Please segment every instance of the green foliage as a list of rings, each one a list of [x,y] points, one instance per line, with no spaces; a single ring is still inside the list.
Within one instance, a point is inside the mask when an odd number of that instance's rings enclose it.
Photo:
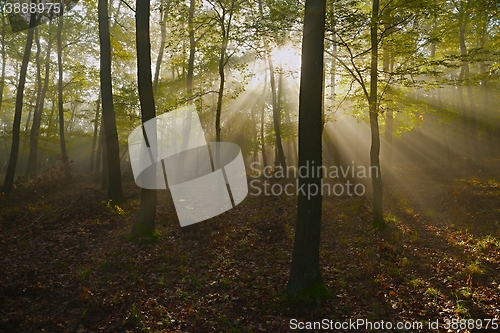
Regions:
[[[137,303],[132,303],[130,307],[127,312],[127,316],[126,318],[127,322],[134,324],[138,324],[144,320],[144,316],[140,308],[140,305],[135,304]]]
[[[123,216],[130,214],[130,212],[127,212],[122,209],[118,204],[119,203],[115,203],[111,200],[107,200],[109,201],[102,201],[103,205],[104,203],[105,205],[109,212],[110,212],[116,215]]]

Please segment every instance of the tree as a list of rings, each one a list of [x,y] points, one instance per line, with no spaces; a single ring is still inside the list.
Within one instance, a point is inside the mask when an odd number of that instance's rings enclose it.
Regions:
[[[382,183],[380,165],[380,135],[378,119],[378,112],[379,114],[377,87],[378,87],[378,31],[379,9],[379,0],[373,0],[372,5],[372,12],[370,36],[371,46],[370,86],[370,93],[368,98],[369,106],[369,114],[371,133],[370,163],[377,171],[376,175],[372,175],[373,199],[373,225],[378,228],[385,228],[385,222],[383,217],[382,200]]]
[[[150,5],[149,1],[143,0],[137,0],[136,5],[136,24],[137,70],[139,95],[142,119],[142,124],[156,117],[155,104],[152,82],[151,65],[151,55],[149,18],[150,14]],[[152,189],[141,189],[141,201],[136,221],[132,229],[132,237],[145,236],[151,236],[155,229],[155,220],[157,197],[157,191]],[[154,178],[156,176],[156,172],[150,172]]]
[[[263,163],[262,168],[264,168],[268,165],[267,160],[265,144],[265,137],[264,133],[265,129],[264,130],[265,120],[266,97],[267,89],[267,75],[265,75],[264,78],[264,82],[263,95],[264,97],[261,110],[260,121],[260,138],[262,155],[262,159]]]
[[[35,176],[37,172],[38,146],[40,128],[45,99],[49,84],[50,62],[50,58],[52,46],[52,37],[51,33],[52,21],[49,21],[49,31],[47,51],[44,74],[43,87],[41,87],[40,66],[39,54],[40,44],[38,36],[37,37],[37,53],[36,57],[38,82],[39,86],[38,91],[39,96],[37,99],[30,136],[30,152],[28,160],[28,163],[25,175],[25,179]]]
[[[23,58],[19,75],[19,81],[17,89],[15,109],[12,138],[12,142],[8,166],[4,183],[2,188],[2,192],[9,196],[12,191],[20,145],[20,127],[23,104],[24,91],[26,79],[26,75],[31,52],[34,32],[34,28],[36,25],[36,13],[32,13],[29,24],[29,28]],[[31,3],[35,3],[35,0],[32,0]]]
[[[236,4],[236,0],[229,0],[229,8],[226,8],[222,2],[218,2],[220,6],[219,10],[215,9],[217,7],[212,4],[215,10],[217,14],[217,20],[220,26],[222,38],[221,40],[219,61],[218,66],[218,70],[220,79],[216,112],[216,121],[215,125],[216,135],[216,142],[220,142],[221,138],[221,117],[225,83],[225,68],[229,60],[229,57],[227,53],[228,45],[230,38],[233,17]]]
[[[62,49],[62,32],[64,21],[64,1],[61,4],[61,14],[58,19],[57,40],[57,48],[58,70],[58,107],[59,113],[58,112],[59,121],[59,130],[61,151],[62,159],[65,166],[65,171],[66,177],[69,177],[69,163],[66,145],[64,126],[64,113],[63,90],[63,72]]]
[[[188,22],[189,44],[189,53],[188,64],[187,79],[186,83],[187,87],[186,87],[188,98],[191,98],[191,96],[193,89],[194,64],[196,50],[196,46],[197,42],[195,39],[194,19],[195,5],[195,0],[190,0],[189,12],[188,17]]]
[[[99,95],[96,104],[96,111],[94,119],[94,130],[93,137],[91,154],[90,163],[90,174],[94,174],[95,159],[96,151],[96,147],[98,144],[98,140],[97,142],[98,137],[99,121],[100,108],[101,104],[101,95],[99,91]]]
[[[2,110],[3,94],[5,84],[5,80],[6,58],[5,41],[6,25],[5,14],[3,9],[3,5],[2,8],[0,8],[2,20],[1,37],[1,49],[2,65],[2,69],[0,85],[0,110]]]
[[[402,87],[418,86],[419,82],[414,80],[414,76],[426,74],[424,70],[420,71],[414,68],[425,67],[419,62],[417,42],[412,34],[418,25],[417,21],[425,10],[424,4],[418,1],[412,2],[397,1],[388,3],[380,8],[380,0],[372,0],[371,12],[364,13],[356,9],[351,9],[357,2],[346,1],[353,6],[341,6],[342,13],[335,13],[340,22],[339,27],[335,29],[337,38],[331,40],[342,48],[342,55],[337,48],[337,54],[331,53],[352,79],[349,89],[349,93],[354,82],[359,85],[360,99],[355,101],[358,105],[362,99],[368,103],[368,116],[371,134],[370,159],[370,167],[377,171],[371,174],[373,194],[372,204],[373,216],[373,225],[377,228],[382,229],[386,226],[383,215],[383,192],[380,162],[380,143],[379,115],[381,111],[381,103],[384,99],[384,95],[388,95],[389,87],[397,72]],[[384,44],[388,37],[393,38],[396,32],[402,34],[401,30],[409,34],[405,39],[410,46],[399,47],[398,51],[401,58],[395,71],[391,70],[387,58],[384,64],[384,70],[388,71],[383,87],[379,93],[378,87],[382,80],[379,80],[379,44]],[[393,128],[392,112],[388,112],[386,129],[392,134]],[[391,11],[398,7],[403,9],[391,18]],[[380,24],[381,17],[387,21]],[[387,138],[392,140],[392,136],[387,133]],[[380,31],[380,27],[384,28]]]
[[[290,294],[298,296],[324,296],[327,292],[321,277],[319,266],[319,256],[322,201],[321,188],[322,176],[319,168],[322,164],[322,107],[323,63],[325,24],[326,0],[306,0],[302,49],[302,63],[300,85],[299,110],[299,168],[308,168],[308,177],[299,177],[299,189],[302,185],[306,189],[314,188],[318,190],[315,194],[299,192],[297,217],[291,269],[287,289]]]
[[[162,64],[165,47],[167,34],[166,33],[166,20],[168,16],[170,5],[170,0],[165,4],[165,0],[162,0],[160,4],[160,14],[161,36],[160,47],[156,63],[154,80],[153,89],[156,92],[158,88],[159,79],[161,64]]]
[[[463,117],[464,130],[463,137],[465,140],[464,145],[467,152],[472,150],[472,154],[467,153],[469,159],[471,155],[476,163],[479,159],[478,150],[476,120],[476,109],[475,102],[471,87],[469,63],[467,60],[468,51],[466,41],[466,34],[469,17],[470,8],[473,4],[469,1],[461,1],[459,7],[455,8],[458,12],[459,41],[460,47],[460,54],[462,58],[462,64],[459,76],[459,81],[463,83],[458,87],[460,95],[459,96]],[[470,117],[467,113],[464,100],[464,90],[462,86],[464,82],[467,86],[467,92],[470,104]]]
[[[116,126],[113,98],[111,70],[111,48],[107,0],[99,0],[98,6],[99,26],[100,52],[101,56],[100,67],[102,106],[102,118],[103,122],[106,148],[107,165],[108,175],[108,199],[117,202],[123,201],[123,195],[121,181],[121,174],[119,150],[118,136]]]
[[[276,150],[275,157],[276,155],[275,163],[275,167],[280,166],[282,169],[286,169],[286,162],[284,153],[283,149],[281,131],[281,120],[279,103],[276,91],[275,72],[272,58],[271,53],[266,46],[267,59],[268,63],[270,76],[270,80],[272,100],[273,118],[273,122],[276,140],[275,148]],[[281,89],[280,92],[281,95]]]

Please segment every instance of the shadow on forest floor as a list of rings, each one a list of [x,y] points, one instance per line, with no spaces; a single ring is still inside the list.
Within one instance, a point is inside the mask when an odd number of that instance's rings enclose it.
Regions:
[[[302,321],[322,320],[345,321],[363,319],[375,322],[422,322],[423,329],[406,331],[428,331],[428,322],[439,319],[440,331],[445,332],[445,320],[500,318],[500,178],[487,172],[465,173],[454,179],[451,171],[446,173],[424,166],[395,166],[392,175],[385,178],[385,211],[389,228],[382,233],[372,229],[369,200],[363,197],[324,197],[321,264],[324,280],[333,297],[320,304],[312,304],[299,308],[287,302],[282,293],[288,278],[295,223],[296,197],[249,197],[235,209],[205,222],[181,229],[168,191],[159,192],[156,242],[135,244],[127,239],[139,202],[139,189],[131,182],[124,183],[128,202],[118,207],[112,207],[104,200],[105,194],[92,185],[81,183],[56,189],[29,187],[17,189],[10,198],[0,198],[0,265],[3,273],[0,277],[0,331],[7,332],[288,332],[292,318]],[[491,162],[490,170],[498,170],[499,160]]]

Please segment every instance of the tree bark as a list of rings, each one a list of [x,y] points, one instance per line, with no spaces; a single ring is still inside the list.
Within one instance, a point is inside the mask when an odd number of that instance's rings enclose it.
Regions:
[[[6,58],[5,41],[6,27],[5,14],[3,10],[1,11],[2,21],[1,39],[1,43],[2,69],[0,85],[0,110],[2,110],[3,94],[5,84],[5,80]]]
[[[331,36],[332,44],[331,42],[332,52],[331,62],[330,81],[330,96],[331,98],[330,105],[332,109],[335,107],[336,87],[336,77],[337,67],[336,69],[337,43],[336,27],[335,16],[335,4],[333,0],[330,4],[331,18],[330,22]],[[330,138],[329,143],[331,148],[334,165],[340,168],[341,164],[340,149],[338,142],[338,136],[335,130],[339,127],[338,124],[331,124],[334,125],[332,131],[329,135]]]
[[[386,225],[383,217],[382,202],[382,182],[379,157],[380,151],[380,136],[378,118],[378,96],[377,92],[378,74],[378,24],[379,0],[373,0],[372,7],[371,30],[370,36],[371,38],[371,58],[370,81],[369,110],[370,127],[371,131],[370,167],[374,167],[378,172],[372,175],[373,199],[373,225],[377,228],[381,229],[386,227]]]
[[[100,62],[101,93],[102,99],[102,116],[103,120],[106,148],[108,175],[108,199],[117,202],[123,201],[123,196],[121,180],[121,174],[119,150],[119,146],[113,101],[111,66],[111,50],[109,21],[108,17],[107,0],[99,0],[98,6],[99,28],[100,52],[101,57]]]
[[[195,0],[190,0],[190,3],[188,19],[188,28],[190,48],[189,49],[188,67],[187,78],[187,94],[190,98],[193,90],[194,64],[196,48],[196,42],[194,34],[194,28],[193,24],[195,7]]]
[[[469,62],[463,59],[459,79],[461,81],[461,85],[465,84],[468,96],[470,107],[470,116],[465,104],[464,97],[464,90],[463,85],[459,87],[461,110],[462,108],[463,139],[465,140],[464,144],[466,151],[466,155],[468,159],[472,157],[475,162],[477,162],[479,158],[478,152],[477,133],[475,113],[475,104],[470,83]],[[458,21],[459,25],[460,49],[460,53],[462,57],[466,57],[468,52],[466,42],[466,33],[468,18],[467,10],[469,5],[468,1],[462,1],[460,4],[459,17]]]
[[[27,35],[27,39],[19,76],[19,83],[17,89],[15,109],[13,127],[12,142],[9,160],[7,168],[5,180],[2,187],[2,192],[7,195],[11,194],[13,188],[13,184],[19,151],[20,139],[20,131],[21,119],[23,104],[24,90],[26,79],[26,75],[31,52],[35,23],[36,25],[36,15],[34,12],[30,18],[29,29]],[[32,0],[31,3],[36,3],[35,0]]]
[[[45,64],[45,75],[43,85],[43,89],[42,87],[40,55],[41,49],[38,33],[38,26],[35,31],[36,35],[37,52],[36,56],[37,74],[38,87],[37,98],[33,119],[33,123],[30,136],[30,149],[28,161],[25,176],[25,180],[36,176],[37,170],[38,141],[41,122],[41,118],[44,106],[45,97],[48,87],[48,77],[50,70],[50,56],[52,41],[50,33],[51,21],[49,23],[49,37],[47,49],[47,56]]]
[[[156,117],[155,103],[152,85],[151,68],[150,39],[149,30],[150,1],[141,0],[137,0],[136,5],[136,36],[138,85],[142,119],[143,123]],[[143,236],[151,236],[155,229],[155,221],[157,198],[157,191],[149,189],[141,189],[141,201],[137,218],[132,229],[132,234],[134,237]],[[157,176],[151,172],[152,176]],[[147,138],[146,141],[149,145]]]
[[[96,111],[94,121],[94,129],[92,146],[90,162],[90,174],[93,174],[94,170],[95,162],[96,149],[98,136],[99,122],[99,118],[101,102],[101,92],[99,92],[98,101],[97,99],[96,106]]]
[[[58,74],[58,99],[59,121],[59,126],[60,144],[61,150],[62,160],[65,166],[65,174],[66,178],[69,178],[69,163],[65,140],[64,121],[63,93],[63,73],[62,50],[62,32],[64,21],[64,1],[61,4],[61,14],[58,18],[57,43]]]
[[[265,70],[264,73],[264,77],[263,100],[261,112],[260,127],[260,134],[261,148],[262,154],[263,164],[262,168],[264,169],[268,164],[267,165],[267,160],[265,144],[265,137],[264,133],[265,129],[264,127],[265,123],[265,114],[267,91],[267,70]]]
[[[393,108],[387,108],[386,115],[385,142],[386,146],[385,155],[385,164],[389,169],[392,164],[393,136]],[[387,80],[389,80],[391,72],[390,68],[391,56],[391,49],[389,45],[385,45],[383,51],[383,68],[384,74]],[[390,27],[390,23],[388,22],[384,24],[384,30],[387,31]]]
[[[223,99],[225,83],[225,66],[227,62],[227,50],[231,28],[232,19],[233,15],[234,5],[235,0],[231,0],[231,6],[229,10],[227,22],[227,27],[226,24],[226,9],[222,7],[222,15],[219,19],[220,24],[222,32],[222,40],[219,60],[218,69],[220,80],[216,113],[216,122],[215,126],[216,132],[216,142],[221,142],[221,116]]]
[[[322,110],[323,98],[322,94],[323,62],[326,2],[325,0],[306,0],[303,35],[299,106],[299,168],[308,168],[308,177],[299,177],[299,189],[302,185],[307,191],[300,191],[298,197],[298,206],[295,235],[290,276],[286,290],[292,295],[301,297],[308,296],[317,297],[326,296],[328,292],[322,280],[319,267],[319,256],[322,204],[321,186],[322,178],[319,168],[322,164]],[[307,190],[315,187],[318,191],[314,194]]]
[[[153,88],[154,92],[156,92],[158,88],[159,81],[159,77],[161,66],[163,59],[166,40],[166,20],[168,12],[170,5],[170,1],[167,2],[166,8],[164,8],[164,0],[161,3],[161,23],[160,21],[161,26],[160,30],[161,32],[161,36],[160,47],[156,63],[154,79]]]
[[[267,52],[268,63],[270,75],[270,79],[272,98],[273,118],[273,122],[275,134],[276,143],[275,144],[276,154],[275,167],[279,166],[282,168],[286,169],[286,163],[283,148],[281,136],[281,125],[280,108],[278,104],[277,94],[276,89],[274,65],[272,59],[270,50]]]

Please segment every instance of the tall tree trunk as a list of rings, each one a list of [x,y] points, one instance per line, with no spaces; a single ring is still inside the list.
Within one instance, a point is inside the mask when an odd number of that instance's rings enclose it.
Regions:
[[[475,120],[475,116],[472,116],[474,104],[473,106],[471,102],[471,111],[470,124],[469,121],[469,117],[467,108],[465,104],[465,90],[463,87],[464,84],[468,86],[470,84],[469,79],[469,66],[468,61],[462,59],[462,65],[459,77],[460,84],[459,89],[459,97],[462,114],[462,120],[464,145],[467,159],[469,159],[473,156],[476,161],[477,147],[477,136]],[[460,54],[463,57],[467,56],[466,35],[465,37],[468,18],[467,12],[469,3],[468,1],[462,1],[460,5],[458,21],[459,29]],[[468,89],[470,101],[474,102],[470,94],[469,87]],[[471,126],[473,122],[474,127]]]
[[[275,80],[275,76],[274,65],[272,59],[271,52],[267,52],[268,63],[270,75],[270,80],[272,97],[273,119],[276,143],[275,142],[276,148],[275,146],[276,151],[275,156],[277,157],[275,161],[275,167],[279,166],[286,169],[286,165],[281,136],[281,123],[280,110],[278,102],[276,85]]]
[[[25,179],[36,176],[37,170],[38,145],[39,133],[41,122],[41,118],[43,111],[45,98],[48,86],[50,67],[50,56],[52,43],[51,32],[51,20],[49,23],[49,33],[47,51],[47,55],[45,63],[44,80],[42,89],[41,76],[40,50],[41,48],[38,33],[38,26],[36,29],[36,36],[37,52],[36,56],[37,74],[37,78],[39,86],[37,96],[38,94],[34,115],[33,124],[31,129],[30,142],[30,150],[27,167],[25,175]]]
[[[6,56],[5,43],[6,25],[5,14],[2,8],[1,12],[2,20],[1,41],[1,50],[2,64],[2,68],[0,86],[0,110],[2,110],[3,94],[5,83]]]
[[[216,122],[215,126],[216,134],[216,142],[220,142],[221,138],[221,115],[223,98],[225,81],[225,74],[224,69],[225,65],[225,57],[227,45],[227,39],[224,35],[223,39],[223,43],[221,47],[220,57],[219,62],[219,73],[220,81],[219,86],[217,106],[216,113]]]
[[[96,149],[98,136],[99,122],[99,118],[101,102],[101,91],[99,91],[99,95],[96,104],[96,111],[94,121],[94,129],[92,146],[90,162],[90,174],[93,174],[94,170],[95,160]]]
[[[27,69],[30,57],[33,39],[34,29],[36,22],[36,13],[33,13],[30,18],[30,21],[26,44],[19,77],[19,83],[17,89],[15,109],[12,137],[12,142],[9,160],[7,168],[5,180],[2,187],[2,192],[9,196],[12,191],[16,167],[19,152],[20,138],[20,130],[23,101]],[[36,1],[32,0],[31,3],[36,3]]]
[[[326,0],[306,0],[303,35],[299,106],[299,168],[308,168],[308,177],[299,177],[299,189],[302,185],[307,191],[299,192],[296,226],[291,269],[287,289],[290,294],[300,296],[325,296],[328,292],[322,280],[319,267],[319,255],[321,224],[322,202],[321,188],[322,176],[318,169],[322,164],[322,106],[323,102],[322,89]],[[310,192],[313,188],[317,190],[315,194]]]
[[[336,27],[335,16],[335,3],[333,0],[330,4],[331,18],[330,22],[331,36],[331,44],[332,50],[330,78],[330,99],[331,97],[330,105],[332,109],[335,107],[336,87],[336,77],[337,67],[336,69],[337,45]],[[338,124],[332,124],[333,129],[331,133],[329,133],[330,138],[329,142],[331,149],[335,166],[339,167],[341,166],[340,155],[340,149],[338,141],[338,133],[336,133],[337,128],[339,127]]]
[[[377,228],[381,229],[386,227],[386,225],[383,217],[382,202],[382,182],[379,157],[380,151],[380,136],[378,118],[378,96],[377,92],[378,74],[378,37],[377,33],[378,29],[379,7],[379,0],[373,0],[371,23],[371,58],[370,81],[369,110],[369,114],[371,134],[371,140],[370,159],[371,167],[374,167],[377,171],[374,175],[372,172],[373,202],[373,225]]]
[[[166,41],[166,18],[167,18],[170,5],[170,0],[168,0],[166,6],[164,0],[162,0],[160,6],[161,4],[161,28],[160,26],[161,36],[160,47],[157,58],[156,63],[154,79],[153,88],[154,92],[156,92],[158,88],[161,65],[163,60],[164,52]]]
[[[94,181],[97,182],[99,181],[100,172],[101,168],[101,160],[105,160],[104,151],[103,153],[104,141],[104,129],[102,117],[101,116],[99,127],[99,135],[98,139],[96,155],[96,159],[94,171]],[[107,174],[107,169],[103,168],[101,172],[103,175]],[[107,177],[106,179],[106,184],[103,188],[104,190],[107,186]],[[102,104],[102,100],[101,98],[101,102]]]
[[[101,159],[102,163],[101,182],[101,189],[104,190],[108,189],[108,174],[109,170],[108,163],[107,151],[106,138],[106,131],[104,123],[104,119],[103,117],[101,123],[102,133],[102,137],[100,137],[101,145]]]
[[[386,145],[385,156],[385,164],[389,169],[392,164],[393,138],[393,108],[387,108],[386,115],[385,141]],[[391,49],[389,45],[385,45],[383,51],[383,70],[389,85],[389,81],[391,74],[391,68],[390,64],[391,60]],[[384,23],[384,30],[387,31],[390,27],[390,23]]]
[[[46,137],[47,139],[50,138],[53,126],[54,126],[54,116],[56,109],[56,105],[55,96],[51,96],[51,112],[49,116],[47,130]]]
[[[291,150],[291,160],[286,164],[289,165],[296,165],[297,161],[297,144],[296,140],[295,133],[292,133],[291,140],[291,147],[290,152]],[[289,127],[290,128],[292,128],[292,122],[291,120],[289,108],[285,109],[286,120]]]
[[[259,143],[258,142],[259,138],[257,137],[259,136],[257,126],[256,128],[257,122],[257,121],[255,113],[255,106],[251,106],[251,120],[255,127],[253,127],[253,148],[252,146],[253,152],[253,162],[257,162],[258,158]]]
[[[123,196],[121,180],[121,172],[119,150],[119,146],[113,101],[111,67],[111,52],[110,33],[107,4],[107,0],[99,0],[98,6],[99,26],[100,53],[101,57],[100,62],[101,93],[102,99],[102,114],[106,146],[107,163],[108,171],[108,199],[117,202],[123,201]]]
[[[264,133],[265,129],[264,127],[265,123],[265,112],[267,96],[267,70],[264,70],[264,83],[263,96],[263,100],[261,112],[260,134],[261,148],[262,153],[263,165],[262,167],[263,169],[268,165],[267,160],[265,144],[265,137]]]
[[[264,79],[263,100],[261,112],[260,136],[262,155],[263,165],[262,167],[263,169],[268,165],[267,160],[265,145],[265,134],[264,136],[265,128],[264,129],[265,121],[265,112],[267,96],[267,68],[265,68],[264,71]],[[260,18],[263,19],[263,10],[262,1],[264,0],[259,0],[258,4],[259,8]],[[266,62],[264,60],[264,67]],[[265,46],[265,40],[263,40]]]
[[[61,153],[62,161],[64,165],[64,171],[66,179],[69,179],[70,177],[69,161],[66,146],[64,126],[64,117],[63,94],[63,73],[62,50],[62,32],[64,21],[64,1],[61,4],[61,14],[58,18],[57,43],[58,74],[58,106],[59,130]]]
[[[149,28],[150,2],[143,0],[137,0],[136,5],[136,34],[138,86],[140,103],[141,107],[142,121],[144,123],[156,117],[155,104],[154,96],[152,87],[151,66],[150,41]],[[157,197],[157,191],[150,189],[141,189],[141,201],[136,221],[132,229],[132,236],[151,236],[155,229],[155,221]],[[156,177],[156,172],[150,172],[149,177]],[[149,143],[148,138],[145,138],[149,148]]]
[[[187,94],[190,98],[193,90],[194,64],[196,48],[196,42],[194,32],[194,28],[193,24],[195,7],[195,0],[190,0],[190,3],[188,19],[188,28],[190,48],[189,49],[188,67],[187,78]]]
[[[445,165],[450,165],[451,159],[450,160],[451,155],[448,147],[448,143],[449,139],[447,135],[447,128],[446,124],[438,119],[438,126],[440,127],[442,142],[441,146],[442,150],[442,159]],[[443,109],[443,104],[441,96],[441,88],[437,88],[436,93],[437,105],[438,109]],[[430,56],[432,60],[435,60],[435,57],[437,49],[437,43],[435,39],[434,39],[431,45],[431,52]],[[432,30],[434,36],[438,34],[437,15],[434,15],[433,22],[433,26]],[[437,5],[437,0],[435,0],[433,5]],[[436,66],[433,70],[437,70]]]
[[[217,108],[215,114],[215,141],[220,143],[220,121],[222,110],[222,100],[224,96],[224,92],[225,76],[224,70],[226,58],[226,54],[227,44],[228,41],[226,36],[224,36],[221,48],[219,62],[219,75],[220,81],[219,86],[219,90],[217,98]]]
[[[221,142],[221,116],[223,99],[225,83],[225,66],[227,62],[227,50],[231,28],[232,19],[233,15],[234,5],[235,0],[231,0],[231,6],[229,10],[226,27],[226,9],[222,7],[222,15],[219,19],[222,32],[222,40],[219,60],[218,69],[220,80],[218,95],[216,114],[216,122],[215,126],[216,134],[216,142]]]

